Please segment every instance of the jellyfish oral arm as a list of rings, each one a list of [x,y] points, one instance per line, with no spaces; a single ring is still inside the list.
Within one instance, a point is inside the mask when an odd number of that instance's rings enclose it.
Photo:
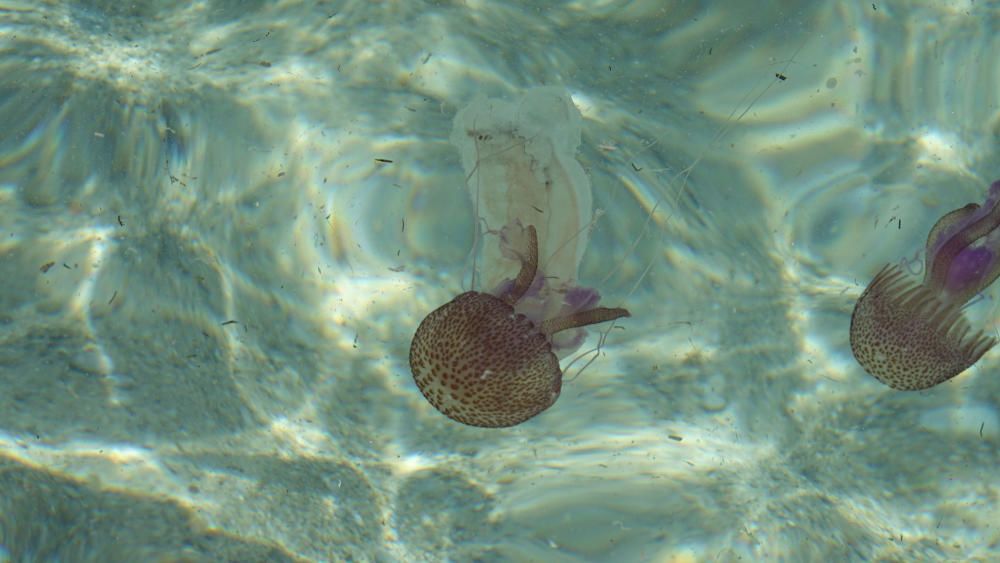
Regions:
[[[982,206],[972,204],[943,216],[932,230],[932,240],[928,241],[928,267],[925,285],[943,295],[950,302],[965,303],[995,281],[1000,274],[1000,262],[997,258],[1000,247],[1000,180],[993,183],[986,201]]]
[[[599,307],[581,311],[568,315],[545,320],[540,324],[540,331],[547,336],[551,336],[557,332],[566,330],[614,320],[619,318],[631,316],[629,311],[623,308],[616,308]]]
[[[947,270],[944,288],[948,294],[957,296],[956,301],[966,301],[994,281],[996,275],[997,253],[985,246],[964,248],[952,259]],[[971,292],[971,296],[963,297]],[[989,278],[990,274],[994,278]]]
[[[504,295],[503,299],[512,306],[521,299],[532,285],[537,274],[538,256],[538,242],[536,228],[530,224],[527,228],[528,245],[521,260],[521,267],[518,275],[509,291]]]

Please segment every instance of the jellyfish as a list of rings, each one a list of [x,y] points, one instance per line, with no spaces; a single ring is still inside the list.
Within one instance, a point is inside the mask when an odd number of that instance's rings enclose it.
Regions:
[[[529,90],[514,102],[479,97],[456,115],[451,139],[460,152],[467,175],[466,182],[477,217],[477,240],[481,229],[485,239],[475,252],[472,283],[486,289],[467,291],[428,314],[414,333],[409,358],[413,378],[424,397],[443,414],[461,423],[482,427],[506,427],[520,424],[552,406],[560,394],[562,379],[560,360],[577,350],[586,338],[586,326],[630,316],[627,309],[600,307],[598,290],[582,286],[576,280],[593,219],[590,183],[575,156],[581,137],[581,115],[566,90],[548,87]]]
[[[1000,179],[992,184],[983,205],[972,203],[948,213],[939,219],[930,231],[926,244],[925,273],[922,284],[908,279],[897,265],[886,265],[874,278],[857,301],[851,319],[850,341],[853,355],[867,372],[889,387],[900,390],[918,390],[930,388],[954,377],[974,364],[996,343],[996,339],[970,327],[962,312],[963,306],[1000,277]]]

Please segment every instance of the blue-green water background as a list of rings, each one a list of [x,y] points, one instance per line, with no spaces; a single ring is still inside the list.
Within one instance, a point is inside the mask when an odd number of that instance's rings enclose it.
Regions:
[[[697,2],[581,0],[563,2],[25,1],[1,0],[0,16],[0,561],[775,561],[997,559],[1000,542],[1000,380],[996,350],[959,378],[924,393],[892,392],[861,371],[850,355],[846,330],[854,299],[885,262],[917,259],[929,227],[946,211],[980,200],[1000,171],[1000,10],[996,2]],[[602,214],[581,267],[581,279],[632,310],[588,369],[567,383],[556,406],[519,427],[495,431],[459,426],[432,410],[413,385],[406,359],[411,335],[425,314],[462,290],[475,219],[457,150],[448,141],[453,116],[477,95],[512,99],[541,84],[566,87],[585,116],[579,154]],[[992,290],[968,311],[973,323],[995,333],[997,294]]]

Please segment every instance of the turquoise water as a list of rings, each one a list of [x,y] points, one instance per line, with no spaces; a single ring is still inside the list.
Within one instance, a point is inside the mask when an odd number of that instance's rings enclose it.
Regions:
[[[881,266],[904,258],[918,266],[928,230],[943,213],[981,199],[1000,172],[1000,9],[995,2],[751,3],[578,0],[563,2],[175,2],[0,2],[0,498],[0,561],[901,561],[999,558],[1000,356],[995,349],[962,376],[923,393],[894,392],[864,373],[851,356],[847,333],[854,301]],[[590,184],[591,213],[563,201],[551,204],[568,218],[596,216],[577,266],[580,282],[600,290],[605,305],[629,307],[583,373],[566,358],[562,395],[551,409],[512,429],[463,427],[439,414],[418,392],[407,361],[411,337],[423,316],[488,274],[489,241],[473,199],[469,173],[451,136],[455,115],[479,97],[515,101],[542,85],[563,89],[583,117],[578,160]],[[974,325],[994,334],[998,294],[992,289],[966,311]],[[594,350],[601,333],[592,330],[581,351]],[[552,236],[578,241],[564,226]]]

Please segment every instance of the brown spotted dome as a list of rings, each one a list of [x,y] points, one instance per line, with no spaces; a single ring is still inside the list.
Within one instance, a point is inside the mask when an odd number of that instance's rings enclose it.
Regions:
[[[500,296],[472,291],[464,293],[430,313],[420,324],[412,340],[409,359],[414,380],[424,397],[439,411],[452,419],[465,424],[482,427],[509,427],[528,420],[551,406],[560,395],[562,375],[557,356],[552,350],[552,335],[561,331],[629,316],[629,312],[621,308],[595,307],[544,320],[537,324],[515,311],[515,306],[535,281],[538,257],[536,232],[533,226],[527,226],[528,246],[521,259],[521,269],[511,288]]]
[[[548,339],[522,315],[515,314],[513,306],[487,293],[466,292],[429,314],[420,325],[414,337],[410,352],[410,365],[416,383],[429,402],[445,415],[462,423],[483,427],[501,427],[517,425],[553,405],[560,393],[562,375],[557,357],[551,350]]]
[[[889,387],[901,390],[917,390],[929,388],[954,377],[975,363],[995,344],[995,340],[980,331],[973,331],[961,313],[961,303],[944,301],[934,290],[915,282],[907,280],[898,266],[888,265],[878,273],[857,301],[851,320],[850,341],[853,355],[867,372]]]

